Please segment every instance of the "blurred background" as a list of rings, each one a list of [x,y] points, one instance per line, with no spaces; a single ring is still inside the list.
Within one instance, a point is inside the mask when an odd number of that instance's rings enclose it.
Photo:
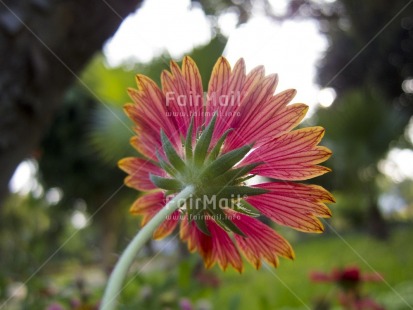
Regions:
[[[279,73],[279,90],[296,87],[298,94],[293,102],[306,102],[311,108],[303,126],[320,125],[327,129],[323,143],[334,151],[326,165],[334,171],[313,181],[333,192],[338,202],[331,206],[334,217],[325,221],[326,231],[323,235],[309,235],[276,227],[292,244],[296,253],[295,261],[282,260],[279,269],[263,267],[258,272],[247,266],[242,276],[233,271],[205,270],[198,254],[189,254],[176,234],[162,241],[151,241],[137,258],[122,296],[122,309],[341,309],[338,293],[341,287],[326,283],[314,284],[308,275],[315,271],[328,273],[334,268],[357,266],[361,271],[383,276],[381,281],[363,284],[362,294],[373,299],[385,309],[413,309],[413,148],[413,0],[255,0],[180,0],[112,1],[0,0],[0,309],[95,309],[104,288],[106,278],[118,256],[139,228],[139,219],[129,215],[128,209],[138,193],[123,186],[124,174],[115,166],[119,158],[135,154],[129,144],[131,124],[121,109],[128,100],[126,87],[135,87],[134,74],[143,73],[159,83],[162,70],[167,69],[171,58],[177,61],[189,54],[199,65],[205,90],[214,62],[223,53],[233,65],[238,58],[245,57],[248,70],[263,63],[267,73]]]

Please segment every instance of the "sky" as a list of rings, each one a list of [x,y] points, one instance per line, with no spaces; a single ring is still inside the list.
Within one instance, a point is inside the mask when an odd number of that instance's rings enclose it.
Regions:
[[[274,23],[258,12],[254,14],[248,23],[236,28],[236,14],[229,12],[225,12],[218,17],[217,22],[223,32],[229,39],[224,54],[233,65],[241,56],[245,59],[248,71],[258,65],[264,65],[267,73],[278,73],[279,77],[278,91],[293,87],[299,92],[292,102],[303,102],[310,106],[309,115],[313,114],[317,107],[329,107],[335,98],[335,92],[331,89],[319,89],[315,82],[316,66],[318,60],[322,57],[327,45],[325,38],[319,34],[315,23],[310,21],[290,21],[279,24]],[[125,19],[113,38],[108,41],[104,48],[104,52],[110,66],[116,66],[129,61],[148,62],[166,52],[178,60],[195,47],[208,43],[212,37],[211,22],[200,7],[191,5],[189,0],[146,0],[138,11]],[[388,158],[380,163],[379,169],[397,183],[407,178],[413,178],[413,151],[405,149],[393,149],[389,154]],[[10,187],[13,192],[24,192],[36,185],[27,181],[33,179],[36,169],[35,164],[31,161],[26,161],[20,165],[10,183]],[[274,9],[281,11],[285,8],[285,1],[279,0],[273,0]],[[413,123],[408,129],[407,135],[413,140]]]

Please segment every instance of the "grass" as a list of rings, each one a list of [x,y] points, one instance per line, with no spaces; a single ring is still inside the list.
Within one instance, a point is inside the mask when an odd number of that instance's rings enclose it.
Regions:
[[[366,283],[363,287],[365,293],[385,304],[387,309],[406,309],[413,308],[413,274],[413,245],[411,241],[413,237],[413,229],[404,228],[394,232],[389,241],[381,242],[360,234],[345,234],[341,238],[336,235],[325,235],[310,236],[298,242],[292,242],[296,255],[296,259],[292,261],[282,259],[280,265],[277,269],[264,266],[258,272],[248,265],[242,277],[235,272],[226,272],[222,277],[222,286],[216,291],[212,297],[214,309],[244,310],[251,309],[312,309],[315,297],[328,296],[334,297],[334,284],[324,283],[311,283],[308,275],[312,271],[329,271],[333,268],[351,265],[357,265],[364,272],[379,272],[385,280],[384,282]]]
[[[296,256],[295,260],[280,259],[280,266],[275,269],[264,265],[258,272],[247,264],[244,273],[240,275],[234,271],[221,272],[216,266],[212,271],[205,271],[200,261],[199,254],[192,254],[177,261],[175,257],[160,255],[145,262],[137,263],[135,270],[128,279],[126,288],[122,294],[122,306],[118,308],[126,310],[133,309],[180,309],[177,304],[181,298],[187,298],[196,303],[206,301],[213,307],[208,309],[251,310],[267,310],[271,309],[284,310],[313,309],[316,298],[326,296],[333,299],[337,292],[333,283],[312,283],[309,279],[310,271],[320,271],[329,272],[332,268],[356,265],[365,273],[379,272],[386,282],[365,283],[363,287],[365,293],[386,306],[386,310],[402,310],[413,309],[413,234],[413,228],[405,227],[393,231],[390,239],[384,243],[359,233],[345,233],[340,237],[334,234],[308,235],[299,233],[300,240],[293,240],[298,235],[291,235],[291,230],[281,232],[292,243]],[[61,295],[48,297],[32,295],[26,302],[29,306],[15,309],[44,309],[44,305],[40,306],[34,297],[42,299],[43,304],[49,304],[53,301],[66,301],[79,295],[74,284],[75,278],[72,265],[61,272],[62,276],[61,281],[53,276]],[[206,285],[195,279],[194,270],[205,274],[219,277],[219,285]],[[98,300],[102,292],[89,284],[87,288],[93,291],[93,300]],[[91,280],[93,268],[85,268],[85,280]],[[46,279],[42,277],[38,281]]]

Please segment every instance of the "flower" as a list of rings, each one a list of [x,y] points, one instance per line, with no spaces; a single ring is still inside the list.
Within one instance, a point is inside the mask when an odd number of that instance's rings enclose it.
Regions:
[[[335,268],[330,273],[318,272],[312,272],[310,275],[310,279],[315,282],[334,282],[338,284],[344,290],[357,288],[362,282],[375,282],[384,280],[378,273],[370,274],[362,274],[358,266],[349,266],[341,269]]]
[[[330,273],[316,272],[312,272],[310,275],[310,279],[315,282],[332,282],[337,284],[340,290],[338,296],[339,303],[346,309],[363,310],[383,310],[384,308],[371,298],[362,294],[361,289],[361,284],[364,282],[375,282],[383,280],[382,276],[377,273],[371,274],[362,274],[358,266],[349,266],[341,269],[334,268]]]
[[[182,206],[163,222],[154,233],[154,238],[162,238],[170,234],[180,222],[180,236],[188,245],[189,251],[199,251],[207,268],[217,263],[224,271],[229,265],[241,272],[243,268],[241,254],[258,270],[263,260],[274,266],[278,266],[278,257],[294,258],[292,247],[283,237],[255,217],[262,215],[277,223],[305,232],[323,232],[323,226],[318,217],[331,217],[331,213],[325,203],[335,202],[333,196],[323,187],[294,182],[310,179],[331,170],[318,164],[330,158],[331,150],[318,145],[325,131],[320,126],[293,130],[306,114],[308,107],[303,104],[289,104],[297,91],[290,89],[274,95],[278,80],[277,75],[265,75],[263,66],[257,67],[246,75],[245,62],[241,58],[232,69],[225,57],[220,57],[213,68],[207,92],[204,96],[200,73],[194,61],[188,57],[184,57],[181,69],[174,61],[170,65],[170,72],[165,70],[161,75],[162,89],[146,76],[137,75],[138,90],[130,89],[129,93],[134,103],[125,105],[125,111],[135,125],[136,136],[132,137],[131,143],[140,156],[122,159],[118,165],[128,174],[124,184],[145,193],[134,202],[130,210],[132,214],[143,215],[142,225],[146,224],[172,198],[189,185],[196,189]],[[247,180],[256,175],[273,179],[273,181],[248,186]]]

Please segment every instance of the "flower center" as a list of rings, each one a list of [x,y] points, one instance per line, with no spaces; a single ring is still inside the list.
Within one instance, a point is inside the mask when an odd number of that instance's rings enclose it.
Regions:
[[[243,199],[247,196],[264,194],[268,191],[258,188],[245,186],[244,181],[252,177],[250,171],[262,163],[256,163],[240,166],[239,164],[251,149],[253,145],[246,145],[223,154],[221,153],[222,147],[230,130],[224,133],[212,148],[211,143],[217,116],[215,114],[207,127],[202,131],[193,148],[193,120],[192,120],[183,144],[184,157],[179,155],[165,133],[161,130],[161,135],[164,157],[157,152],[158,164],[166,173],[169,177],[163,177],[154,175],[150,176],[151,180],[156,186],[165,190],[167,195],[173,195],[189,185],[193,185],[196,189],[195,194],[188,198],[183,209],[188,214],[189,220],[193,220],[202,231],[209,234],[205,221],[205,216],[211,216],[220,226],[239,234],[243,234],[227,217],[227,210],[231,209],[251,215],[251,206]]]

